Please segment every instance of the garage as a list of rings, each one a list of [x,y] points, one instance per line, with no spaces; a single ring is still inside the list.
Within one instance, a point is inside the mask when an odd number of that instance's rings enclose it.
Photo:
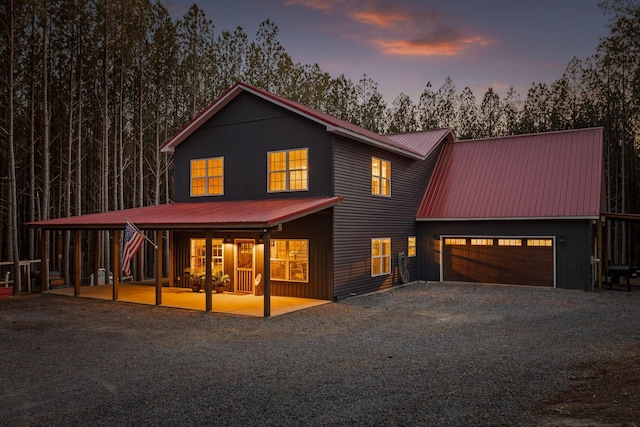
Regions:
[[[441,275],[443,281],[510,284],[555,287],[555,254],[553,238],[527,237],[472,237],[451,236],[442,238],[442,246]]]

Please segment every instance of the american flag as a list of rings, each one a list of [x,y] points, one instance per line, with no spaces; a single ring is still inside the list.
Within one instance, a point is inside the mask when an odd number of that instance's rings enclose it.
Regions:
[[[130,276],[131,272],[130,263],[144,241],[144,237],[128,220],[125,227],[123,251],[122,262],[122,270],[125,276]]]

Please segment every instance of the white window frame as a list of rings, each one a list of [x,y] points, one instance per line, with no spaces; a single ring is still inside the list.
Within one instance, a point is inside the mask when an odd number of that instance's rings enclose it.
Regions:
[[[267,192],[271,193],[294,192],[309,191],[309,152],[308,148],[292,148],[294,149],[278,150],[267,152]],[[291,152],[304,151],[306,152],[306,163],[304,167],[299,169],[290,169],[289,164],[289,157]],[[269,168],[271,164],[270,159],[270,155],[277,153],[286,153],[285,164],[285,169],[281,170],[273,171]],[[281,190],[271,190],[271,176],[276,173],[285,173],[285,189]],[[303,173],[305,176],[306,187],[299,189],[291,189],[291,178],[294,173]]]
[[[220,196],[224,195],[224,159],[223,155],[218,157],[214,157],[195,159],[190,160],[190,168],[189,172],[190,178],[190,197],[197,197]],[[209,168],[208,164],[209,160],[221,160],[222,164],[222,175],[209,175]],[[219,178],[222,180],[221,189],[221,193],[209,193],[209,178]],[[205,175],[202,177],[193,177],[193,164],[198,161],[205,161]],[[204,179],[205,185],[205,190],[204,194],[194,194],[193,189],[193,183],[194,179]]]
[[[270,263],[276,262],[280,262],[284,263],[285,278],[276,278],[271,275],[271,279],[275,281],[279,281],[303,283],[309,283],[309,271],[310,267],[309,262],[309,239],[270,239],[271,245],[274,245],[285,242],[286,246],[285,252],[287,257],[281,258],[273,257],[278,255],[278,251],[273,248],[270,248]],[[299,254],[295,253],[295,248],[290,247],[290,242],[304,242],[306,247],[306,258],[298,259],[294,258]],[[292,263],[299,262],[307,266],[304,270],[304,276],[302,279],[298,278],[292,278]],[[272,273],[275,270],[270,265]]]
[[[190,261],[189,263],[192,275],[204,275],[206,271],[206,247],[201,247],[202,243],[206,243],[206,238],[189,238],[190,248]],[[224,243],[222,238],[211,238],[212,252],[212,275],[217,271],[224,271]],[[202,251],[201,253],[197,253],[197,251]],[[219,269],[215,267],[219,265]]]
[[[376,277],[391,274],[391,237],[383,237],[379,238],[371,238],[371,276]],[[376,241],[378,244],[380,254],[374,255],[374,245]],[[388,254],[383,253],[384,244],[386,241],[388,249]],[[379,272],[374,271],[374,268],[377,263],[381,267]],[[385,261],[387,261],[388,271],[384,271]]]
[[[391,197],[391,161],[376,157],[372,156],[371,159],[371,194],[375,196],[382,197]],[[383,168],[383,163],[387,164],[388,173],[388,177],[383,176],[382,172]],[[374,162],[378,162],[378,175],[374,174]],[[383,190],[385,187],[384,183],[387,183],[388,194],[384,194]],[[374,182],[377,180],[377,184]]]
[[[407,257],[415,257],[417,254],[417,241],[416,236],[409,236],[407,241],[408,245],[407,250]],[[412,251],[413,248],[413,253]]]

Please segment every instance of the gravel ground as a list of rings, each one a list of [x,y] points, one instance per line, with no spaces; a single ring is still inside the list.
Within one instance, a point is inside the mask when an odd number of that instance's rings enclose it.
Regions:
[[[610,291],[593,292],[475,285],[418,283],[268,319],[239,317],[150,306],[47,295],[0,299],[0,356],[4,367],[0,373],[0,426],[142,425],[291,426],[359,425],[370,426],[548,425],[560,423],[540,410],[540,404],[570,388],[573,380],[585,377],[590,366],[600,366],[627,354],[636,354],[640,345],[640,292]],[[636,388],[628,399],[639,404]],[[613,419],[611,425],[626,425]]]

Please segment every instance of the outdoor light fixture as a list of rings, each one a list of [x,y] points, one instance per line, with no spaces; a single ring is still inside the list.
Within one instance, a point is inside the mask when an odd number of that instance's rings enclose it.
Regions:
[[[562,235],[558,236],[559,243],[560,242],[564,242],[565,240],[565,236],[563,235]]]

